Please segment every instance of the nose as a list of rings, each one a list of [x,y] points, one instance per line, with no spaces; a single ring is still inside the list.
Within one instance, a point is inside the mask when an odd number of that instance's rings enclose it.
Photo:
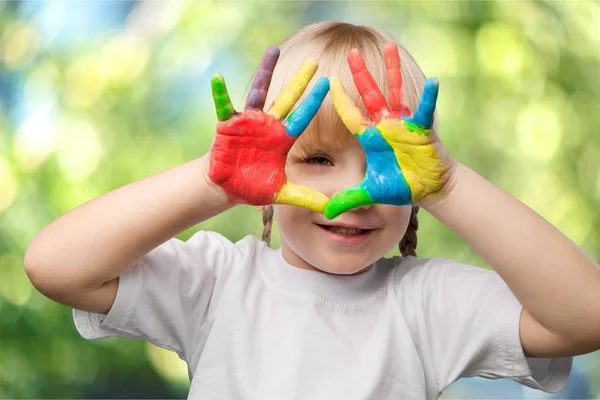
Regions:
[[[346,166],[342,169],[340,169],[340,173],[336,174],[335,178],[330,183],[330,193],[331,191],[330,197],[343,191],[347,189],[357,185],[361,183],[365,177],[365,167],[360,165],[361,164],[353,163],[349,166]]]
[[[367,210],[371,208],[371,205],[363,205],[365,206],[356,207],[348,211],[363,211]]]

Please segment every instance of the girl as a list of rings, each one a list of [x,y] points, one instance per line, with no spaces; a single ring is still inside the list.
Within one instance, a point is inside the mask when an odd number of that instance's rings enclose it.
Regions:
[[[600,274],[594,263],[566,237],[531,210],[455,160],[444,149],[432,120],[438,83],[428,81],[407,51],[392,44],[392,38],[376,29],[326,21],[306,27],[288,38],[279,49],[269,47],[255,75],[244,112],[233,110],[221,76],[213,78],[213,93],[219,121],[211,151],[198,159],[112,191],[65,214],[40,232],[30,245],[25,257],[26,271],[39,292],[72,308],[78,333],[91,340],[110,336],[143,339],[175,352],[187,362],[191,386],[189,399],[435,399],[459,377],[508,378],[543,391],[558,392],[569,376],[573,356],[600,349],[600,302],[591,300],[600,292]],[[464,238],[495,270],[487,270],[441,258],[417,259],[417,207],[424,208]],[[199,231],[184,243],[173,236],[240,203],[262,206],[264,223],[263,242],[249,235],[235,244],[216,232]],[[281,249],[268,247],[273,217],[281,232]],[[403,257],[383,258],[398,242]],[[312,75],[323,77],[301,96]],[[297,99],[299,107],[285,119]],[[356,105],[361,99],[367,107],[361,111]]]

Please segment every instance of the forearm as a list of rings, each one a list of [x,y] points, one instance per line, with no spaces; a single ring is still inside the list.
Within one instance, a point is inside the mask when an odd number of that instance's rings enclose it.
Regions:
[[[119,188],[81,205],[60,217],[43,229],[29,244],[25,257],[25,268],[32,279],[44,284],[94,289],[106,282],[117,277],[149,251],[186,229],[224,211],[230,207],[223,193],[217,189],[205,178],[208,165],[206,157],[202,157]]]
[[[456,171],[454,187],[442,202],[426,207],[429,212],[463,238],[504,280],[526,310],[542,325],[550,331],[570,337],[588,334],[583,331],[600,332],[600,304],[598,298],[600,291],[600,270],[593,261],[570,240],[543,218],[519,201],[501,190],[467,167],[459,164]]]

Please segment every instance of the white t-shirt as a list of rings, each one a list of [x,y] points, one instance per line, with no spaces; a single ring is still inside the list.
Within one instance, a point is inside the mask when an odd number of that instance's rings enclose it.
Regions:
[[[522,307],[501,278],[493,271],[440,259],[423,260],[414,257],[382,259],[365,273],[351,276],[332,275],[293,267],[284,260],[280,249],[271,249],[252,235],[234,243],[215,232],[199,231],[186,242],[173,238],[147,254],[121,276],[115,303],[107,316],[74,310],[75,325],[83,338],[94,339],[112,336],[147,340],[156,345],[176,352],[187,363],[191,384],[189,399],[307,399],[311,400],[354,399],[437,399],[444,389],[461,377],[509,378],[533,388],[554,392],[563,388],[571,369],[573,358],[525,359],[519,336],[519,320]]]

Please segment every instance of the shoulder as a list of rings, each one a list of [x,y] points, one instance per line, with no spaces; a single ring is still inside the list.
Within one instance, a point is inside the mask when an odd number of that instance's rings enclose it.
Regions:
[[[198,231],[191,236],[185,243],[190,246],[196,249],[201,250],[213,249],[218,252],[221,252],[240,255],[246,255],[260,252],[266,247],[266,243],[260,240],[256,237],[252,235],[248,235],[238,240],[234,241],[217,232],[211,231]]]
[[[454,291],[480,285],[486,282],[496,281],[500,284],[504,283],[495,271],[477,266],[462,263],[446,258],[420,258],[412,256],[404,257],[398,256],[385,260],[394,268],[393,279],[393,284],[397,294],[416,293],[425,294],[431,292],[439,294],[446,290]]]
[[[459,275],[469,275],[488,276],[496,274],[493,270],[484,268],[455,261],[450,259],[438,257],[439,258],[420,258],[412,256],[404,257],[400,256],[389,258],[383,260],[396,270],[394,272],[396,282],[404,280],[413,280],[417,279],[421,280],[434,279],[439,276],[450,278]]]

